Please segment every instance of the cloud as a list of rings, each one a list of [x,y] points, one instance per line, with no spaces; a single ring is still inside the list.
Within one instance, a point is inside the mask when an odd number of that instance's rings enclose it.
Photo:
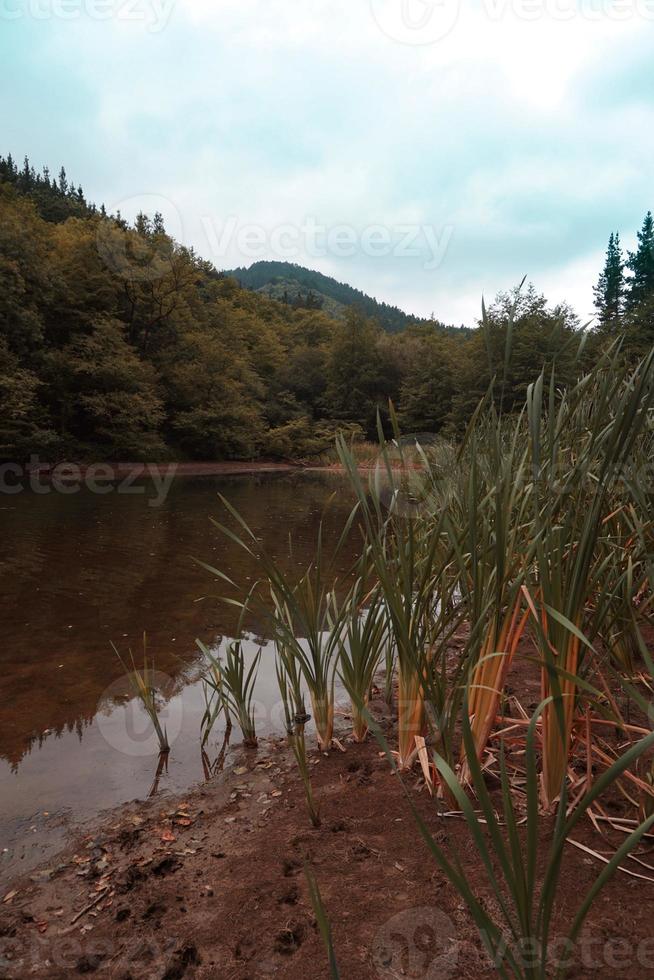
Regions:
[[[166,199],[187,243],[220,265],[231,266],[252,261],[232,238],[224,255],[215,255],[215,240],[229,219],[264,230],[263,257],[276,258],[271,242],[280,226],[303,227],[309,217],[327,228],[348,224],[361,244],[366,228],[382,224],[396,242],[406,224],[431,228],[440,241],[449,228],[446,252],[437,268],[430,267],[428,245],[414,254],[372,255],[360,246],[352,256],[316,255],[301,237],[295,257],[405,309],[455,322],[473,322],[481,299],[518,282],[526,272],[554,301],[573,300],[583,318],[592,308],[592,291],[610,229],[635,230],[652,200],[648,166],[654,143],[650,53],[654,22],[633,6],[631,17],[616,18],[617,5],[563,0],[480,0],[460,5],[453,26],[438,43],[419,45],[394,40],[399,0],[177,0],[161,30],[152,30],[155,8],[140,0],[141,20],[119,17],[121,0],[114,0],[114,17],[100,21],[84,13],[75,20],[21,18],[2,24],[4,149],[57,169],[62,161],[90,196],[131,215],[143,193]],[[429,0],[408,0],[416,13],[429,11]]]

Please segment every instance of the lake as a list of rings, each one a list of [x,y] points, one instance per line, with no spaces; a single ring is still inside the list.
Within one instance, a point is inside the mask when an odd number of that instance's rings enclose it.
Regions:
[[[193,559],[218,567],[245,589],[257,578],[257,566],[246,553],[211,524],[210,517],[234,525],[218,497],[221,493],[236,507],[271,553],[300,569],[314,556],[317,528],[324,514],[325,540],[336,540],[354,500],[343,478],[330,473],[294,472],[229,477],[176,477],[162,503],[157,489],[145,480],[132,486],[130,492],[97,494],[82,488],[75,494],[22,492],[13,496],[0,495],[0,618],[2,642],[0,652],[0,871],[4,876],[28,868],[58,848],[71,821],[82,821],[121,802],[149,795],[157,767],[157,745],[143,711],[133,698],[114,644],[125,663],[143,664],[143,633],[166,697],[165,719],[172,746],[167,772],[162,773],[159,790],[182,790],[204,777],[200,746],[200,722],[206,706],[200,679],[204,664],[195,642],[197,636],[215,650],[236,634],[239,610],[221,600],[227,589]],[[274,651],[263,622],[248,622],[247,652],[250,657],[264,646],[256,691],[260,732],[283,731],[274,667]],[[349,565],[356,546],[354,539],[338,559],[343,573]],[[217,755],[221,732],[217,727],[209,745],[209,757]],[[241,741],[236,728],[231,742]]]

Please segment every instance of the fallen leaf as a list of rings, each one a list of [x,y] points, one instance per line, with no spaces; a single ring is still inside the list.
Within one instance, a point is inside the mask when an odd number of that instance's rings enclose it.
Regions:
[[[13,890],[6,894],[2,900],[3,903],[6,903],[11,902],[14,897],[18,894],[18,890]]]
[[[161,841],[170,843],[175,842],[177,838],[175,836],[171,831],[165,830],[161,836]]]

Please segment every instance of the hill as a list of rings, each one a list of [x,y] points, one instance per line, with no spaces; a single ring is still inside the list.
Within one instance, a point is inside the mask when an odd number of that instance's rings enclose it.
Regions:
[[[523,401],[528,382],[555,363],[562,386],[576,377],[579,340],[576,316],[566,308],[549,309],[545,299],[530,288],[521,296],[503,295],[487,311],[486,330],[464,331],[418,320],[328,277],[289,263],[261,263],[228,277],[166,233],[161,215],[137,215],[133,225],[86,200],[84,193],[61,169],[57,180],[25,163],[20,171],[10,157],[0,159],[0,461],[112,460],[147,461],[311,458],[333,449],[335,433],[376,440],[379,417],[390,435],[389,400],[405,433],[460,433],[496,375],[503,377],[501,404],[507,411]],[[513,359],[507,375],[505,351],[510,323]]]
[[[248,268],[242,267],[228,271],[224,274],[235,277],[244,288],[261,293],[290,305],[321,310],[331,316],[342,318],[347,307],[356,306],[367,316],[375,318],[386,331],[392,333],[398,332],[410,325],[431,323],[424,318],[409,315],[397,307],[381,302],[357,289],[319,272],[294,263],[273,261],[258,261]]]

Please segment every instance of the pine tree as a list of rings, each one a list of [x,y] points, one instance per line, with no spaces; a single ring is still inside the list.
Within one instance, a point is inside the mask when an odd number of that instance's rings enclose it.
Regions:
[[[59,175],[59,183],[58,185],[59,191],[62,195],[66,195],[68,191],[68,183],[65,169],[62,165]]]
[[[152,224],[152,230],[153,234],[157,235],[161,235],[165,234],[165,229],[164,220],[161,212],[155,212]]]
[[[598,317],[601,328],[605,330],[616,330],[620,323],[621,317],[624,311],[624,263],[622,257],[622,252],[618,233],[611,233],[608,244],[604,268],[594,289],[595,299],[595,306],[598,311]]]
[[[630,252],[627,266],[633,275],[628,282],[628,289],[626,307],[629,312],[633,312],[654,294],[654,219],[650,210],[648,211],[643,222],[642,230],[637,234],[638,246],[635,253]]]
[[[27,192],[31,186],[31,177],[29,160],[26,155],[24,159],[23,169],[20,176],[19,185],[23,191]]]
[[[149,217],[144,212],[140,211],[137,215],[135,220],[134,227],[137,233],[145,237],[149,236],[152,232],[152,226]]]

